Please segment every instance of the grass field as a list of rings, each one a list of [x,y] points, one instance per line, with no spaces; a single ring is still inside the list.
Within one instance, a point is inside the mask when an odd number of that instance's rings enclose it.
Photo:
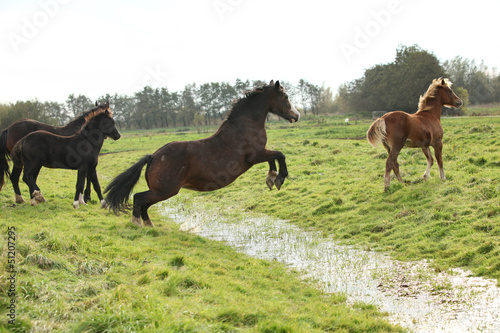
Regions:
[[[483,104],[471,106],[467,108],[467,115],[476,116],[500,116],[500,105],[496,103],[491,103],[489,104]]]
[[[163,216],[153,207],[149,212],[156,228],[140,229],[129,222],[130,215],[116,216],[100,209],[97,203],[74,210],[71,203],[77,174],[73,171],[42,169],[38,184],[48,202],[35,207],[27,205],[13,206],[13,192],[10,183],[0,193],[0,220],[2,259],[0,270],[0,331],[121,332],[143,331],[150,332],[316,332],[334,330],[357,332],[402,330],[389,324],[373,306],[362,304],[348,307],[343,296],[324,294],[278,263],[249,258],[221,244],[178,231],[178,225]],[[382,192],[386,153],[382,148],[373,149],[363,137],[372,121],[360,120],[347,126],[341,117],[316,117],[304,119],[293,125],[282,122],[271,123],[268,128],[268,148],[285,152],[290,174],[281,190],[269,191],[265,183],[267,164],[255,166],[228,187],[212,193],[180,192],[186,203],[193,196],[235,211],[256,212],[288,220],[305,229],[319,230],[343,243],[386,252],[401,260],[430,259],[437,271],[457,266],[470,268],[475,274],[500,279],[500,118],[484,117],[444,118],[444,167],[448,180],[442,182],[434,165],[429,182],[420,181],[427,164],[421,150],[404,149],[399,158],[404,185],[393,180],[388,193]],[[203,138],[210,134],[191,131],[162,130],[125,132],[119,141],[105,141],[98,169],[101,185],[106,186],[112,178],[144,155],[171,141]],[[7,323],[9,299],[8,227],[15,227],[16,268],[16,327]],[[137,186],[136,191],[146,188],[143,177]],[[27,199],[27,186],[20,187]]]

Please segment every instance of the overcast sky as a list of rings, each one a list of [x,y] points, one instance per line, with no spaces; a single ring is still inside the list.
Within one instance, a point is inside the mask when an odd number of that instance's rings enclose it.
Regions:
[[[458,56],[485,62],[486,66],[500,68],[499,1],[375,0],[350,1],[240,0],[128,1],[49,0],[25,1],[1,0],[0,5],[0,104],[30,99],[64,102],[69,94],[85,94],[93,100],[107,93],[133,94],[144,86],[167,87],[171,91],[180,91],[188,83],[227,82],[234,83],[236,78],[254,80],[283,80],[295,83],[302,78],[315,84],[331,87],[335,92],[341,83],[361,77],[366,69],[378,64],[392,62],[398,45],[417,45],[435,54],[442,61]]]

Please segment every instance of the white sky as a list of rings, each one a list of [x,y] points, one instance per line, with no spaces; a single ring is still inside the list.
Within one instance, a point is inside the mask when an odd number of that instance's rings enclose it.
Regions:
[[[181,91],[186,84],[228,81],[233,84],[236,79],[285,80],[295,84],[302,78],[315,84],[329,86],[336,92],[339,84],[361,77],[366,69],[378,64],[393,62],[397,46],[418,44],[444,61],[457,56],[485,62],[486,66],[500,68],[499,1],[377,0],[328,1],[310,0],[193,0],[133,1],[35,0],[1,0],[0,8],[0,104],[30,99],[64,102],[70,93],[85,94],[93,100],[107,93],[133,94],[144,86],[167,87],[171,91]]]

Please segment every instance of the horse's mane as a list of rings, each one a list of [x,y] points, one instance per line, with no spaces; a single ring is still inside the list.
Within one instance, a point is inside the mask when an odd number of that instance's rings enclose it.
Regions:
[[[86,125],[93,119],[98,116],[107,112],[108,112],[109,116],[112,117],[112,111],[109,107],[108,103],[104,104],[102,104],[94,108],[87,112],[83,115],[85,121],[82,125],[80,129],[77,133],[81,132]]]
[[[228,112],[226,117],[226,121],[232,120],[238,115],[240,110],[242,110],[244,106],[263,95],[264,91],[275,87],[272,85],[266,85],[260,88],[256,88],[253,90],[244,92],[244,97],[239,99],[235,100],[231,108]],[[284,89],[280,86],[281,90]]]
[[[94,112],[100,108],[104,107],[104,103],[103,105],[97,105],[96,103],[96,107],[88,111],[83,112],[82,114],[76,117],[65,125],[65,127],[73,125],[75,126],[79,124],[80,123],[84,124],[86,121],[86,117],[87,117],[93,112]]]
[[[425,94],[420,96],[419,102],[418,105],[418,111],[425,111],[429,110],[433,107],[426,104],[429,99],[435,98],[438,91],[439,87],[446,87],[451,88],[452,83],[449,79],[445,78],[437,78],[439,79],[434,79]],[[442,84],[444,81],[444,85]]]

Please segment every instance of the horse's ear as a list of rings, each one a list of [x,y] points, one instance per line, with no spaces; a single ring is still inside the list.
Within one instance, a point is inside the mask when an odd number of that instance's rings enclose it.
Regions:
[[[446,86],[447,84],[445,80],[446,79],[442,79],[441,84],[442,86]]]
[[[98,106],[98,102],[96,100],[95,105],[96,106]]]
[[[269,84],[269,86],[273,86],[274,84],[274,80],[271,80]]]
[[[278,90],[280,90],[280,84],[279,80],[277,81],[276,81],[275,85],[275,89]]]
[[[106,105],[105,106],[107,110],[109,107],[109,101],[106,101]]]

